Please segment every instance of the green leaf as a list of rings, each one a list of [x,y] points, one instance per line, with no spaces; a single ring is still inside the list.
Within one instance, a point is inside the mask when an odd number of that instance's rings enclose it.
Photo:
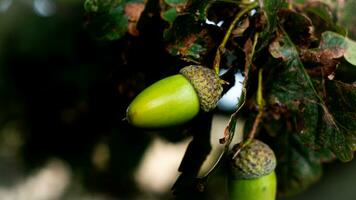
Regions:
[[[180,13],[184,13],[188,3],[188,0],[165,0],[160,3],[161,16],[164,21],[167,21],[171,26],[172,24],[178,15],[180,15]]]
[[[295,12],[289,9],[280,9],[278,13],[279,22],[283,27],[294,44],[298,46],[309,47],[311,42],[316,39],[314,39],[312,33],[313,28],[312,27],[312,23],[310,19],[304,15],[300,13]]]
[[[298,134],[302,142],[309,147],[316,148],[315,142],[317,130],[319,110],[318,111],[317,98],[313,89],[308,81],[308,77],[306,77],[303,71],[304,67],[299,57],[298,52],[294,45],[287,35],[280,35],[270,46],[270,53],[276,58],[281,58],[285,61],[280,64],[280,66],[275,68],[274,74],[269,81],[269,85],[270,87],[267,93],[269,94],[268,99],[270,105],[278,105],[287,107],[296,117],[295,120],[295,125],[298,130]]]
[[[280,194],[287,195],[293,195],[301,192],[308,188],[312,184],[319,180],[322,174],[322,168],[320,160],[315,152],[311,149],[305,147],[295,133],[288,133],[288,132],[278,136],[277,139],[274,150],[276,154],[278,161],[277,169],[276,169],[278,180],[278,190]]]
[[[295,124],[299,138],[303,144],[313,149],[318,149],[319,147],[316,143],[317,136],[318,132],[319,114],[319,108],[317,104],[309,102],[306,102],[300,105],[299,106],[300,111],[296,113]]]
[[[279,34],[275,41],[269,46],[271,55],[276,58],[282,58],[284,62],[281,65],[282,69],[278,69],[272,77],[269,100],[270,105],[281,104],[286,106],[293,113],[302,113],[301,115],[303,118],[303,112],[309,113],[316,113],[315,106],[311,104],[316,104],[320,105],[320,115],[323,114],[319,121],[319,134],[317,138],[315,135],[316,133],[312,126],[316,126],[315,122],[315,118],[309,123],[303,124],[308,126],[301,130],[307,130],[306,134],[299,134],[305,144],[314,148],[318,146],[328,148],[342,161],[348,161],[352,159],[353,155],[353,149],[355,134],[350,134],[338,120],[340,113],[332,113],[336,110],[343,110],[340,108],[349,102],[345,101],[334,105],[338,106],[334,109],[329,110],[328,106],[332,105],[328,102],[327,102],[326,106],[319,96],[311,79],[306,72],[300,59],[296,48],[284,31],[283,33]],[[330,42],[327,44],[322,44],[326,47],[333,47],[334,42]],[[337,94],[329,95],[327,97],[335,99]],[[349,123],[349,121],[344,118],[342,123]],[[305,119],[307,120],[311,120],[312,116]],[[314,138],[316,138],[315,145],[313,143]],[[308,105],[304,110],[303,105]],[[343,96],[338,97],[343,99]]]
[[[142,12],[144,7],[144,0],[85,0],[84,7],[89,20],[87,21],[86,26],[90,32],[94,34],[94,36],[100,39],[113,40],[119,39],[125,35],[127,31],[135,35],[136,29],[136,23]],[[135,25],[129,29],[130,23]]]
[[[175,7],[178,6],[183,6],[187,4],[188,0],[165,0],[166,3],[170,5]]]
[[[352,40],[347,38],[346,40],[347,42],[347,50],[344,56],[345,59],[351,64],[356,66],[356,42],[352,41]]]
[[[337,58],[343,56],[351,64],[356,66],[356,42],[355,42],[348,38],[334,32],[328,31],[327,31],[322,34],[321,43],[319,48],[323,50],[328,49],[332,51],[334,56],[336,56],[332,58]]]
[[[338,33],[342,35],[346,35],[346,30],[342,27],[337,24],[336,23],[331,11],[330,7],[326,4],[322,2],[315,2],[312,4],[308,4],[304,7],[303,11],[311,20],[314,26],[314,31],[318,37],[319,36],[324,32],[327,31],[332,31]]]
[[[346,140],[347,144],[345,148],[349,148],[349,152],[343,154],[345,158],[343,161],[347,161],[352,159],[353,155],[352,151],[356,151],[356,90],[356,86],[351,84],[347,84],[339,81],[327,81],[325,87],[328,97],[326,102],[330,111],[334,117],[336,122],[338,126],[337,133],[334,133],[339,137],[344,136],[340,139]]]
[[[214,27],[203,24],[192,15],[188,14],[186,15],[182,15],[177,17],[171,27],[165,31],[164,38],[167,43],[167,49],[172,55],[179,56],[181,59],[197,63],[201,62],[206,56],[207,54],[212,52],[213,48],[219,40],[216,37],[215,31]]]
[[[348,29],[348,36],[353,39],[356,39],[356,29],[355,25],[356,19],[355,11],[356,5],[356,1],[351,0],[347,0],[349,1],[346,1],[344,7],[343,5],[343,9],[339,9],[342,11],[340,12],[341,18],[341,24]]]
[[[330,31],[325,31],[327,32],[322,33],[321,40],[319,47],[319,49],[324,50],[328,49],[331,52],[332,58],[338,58],[343,56],[347,50],[348,46],[346,39],[346,38],[341,35],[338,34]]]
[[[327,106],[327,108],[322,104],[323,114],[324,112],[323,118],[320,119],[320,128],[318,137],[318,141],[321,146],[331,149],[337,157],[337,158],[343,162],[349,161],[353,159],[353,153],[356,149],[356,88],[354,85],[348,84],[338,81],[326,81],[325,85],[326,97],[327,97],[325,102]]]
[[[213,4],[220,1],[218,0],[189,0],[189,4],[190,6],[189,10],[191,14],[192,14],[198,19],[203,22],[207,19],[208,12],[212,4]]]
[[[166,21],[170,23],[168,24],[172,24],[177,17],[178,16],[178,12],[177,12],[176,8],[171,8],[163,12],[162,13],[162,18]]]
[[[347,138],[337,125],[331,115],[327,114],[321,119],[325,122],[321,124],[319,139],[319,142],[324,146],[331,149],[334,152],[338,159],[342,161],[342,162],[346,162],[352,160],[353,156],[353,151],[350,145],[348,142]]]
[[[278,17],[277,19],[277,14],[280,8],[282,8],[284,4],[284,0],[259,0],[259,4],[262,11],[266,17],[267,21],[267,27],[264,28],[260,35],[260,39],[261,43],[258,44],[256,52],[260,51],[262,49],[268,45],[273,34],[272,33],[276,30]]]
[[[299,57],[298,51],[292,42],[287,35],[280,35],[270,44],[269,48],[271,55],[276,58],[282,58],[284,62],[281,64],[280,69],[276,68],[276,73],[272,78],[269,92],[270,96],[269,98],[271,102],[285,105],[291,110],[298,111],[300,103],[311,102],[316,102],[316,97],[312,87],[310,85],[307,75],[305,74],[303,65]]]

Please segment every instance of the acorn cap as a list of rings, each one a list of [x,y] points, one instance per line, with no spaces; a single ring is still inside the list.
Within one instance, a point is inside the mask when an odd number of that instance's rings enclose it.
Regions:
[[[234,179],[253,179],[258,178],[264,176],[273,172],[276,166],[276,158],[274,153],[272,149],[266,144],[258,140],[254,139],[252,142],[242,149],[237,156],[232,162],[232,175]]]
[[[181,69],[179,73],[189,80],[195,89],[199,97],[200,105],[201,109],[207,112],[211,111],[215,108],[223,90],[219,76],[211,69],[201,66],[195,65],[191,65]]]

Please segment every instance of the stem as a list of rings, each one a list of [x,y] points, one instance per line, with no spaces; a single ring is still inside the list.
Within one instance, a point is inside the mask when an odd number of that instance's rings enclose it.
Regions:
[[[240,145],[238,149],[233,156],[233,159],[235,159],[241,150],[242,149],[246,146],[251,143],[257,132],[258,127],[262,119],[264,112],[264,108],[265,102],[263,98],[263,84],[262,69],[259,70],[258,82],[258,86],[256,99],[258,107],[258,113],[255,119],[251,130],[247,136],[247,138],[244,142],[240,143]]]
[[[258,126],[260,123],[262,119],[264,112],[264,108],[265,102],[263,98],[263,88],[262,73],[263,69],[261,69],[259,70],[258,83],[257,95],[256,99],[258,107],[258,114],[255,119],[254,123],[251,130],[247,136],[248,140],[252,140],[254,138],[257,131]]]
[[[262,120],[263,115],[263,111],[259,111],[257,116],[256,117],[253,125],[252,128],[247,137],[247,140],[252,140],[254,138],[257,131],[257,129],[259,125]]]
[[[233,30],[235,27],[237,23],[241,18],[243,16],[249,12],[251,10],[257,7],[259,5],[255,2],[252,3],[244,8],[239,12],[237,14],[232,22],[229,27],[222,41],[217,50],[214,61],[213,66],[213,68],[218,75],[220,70],[220,65],[221,55],[225,48],[227,42],[231,35]]]
[[[251,53],[248,55],[246,55],[246,62],[244,71],[245,75],[244,84],[244,88],[246,85],[247,80],[248,82],[248,76],[250,69],[250,68],[252,64],[253,55],[254,55],[256,47],[258,40],[259,34],[257,31],[254,36],[254,37]]]
[[[258,108],[259,106],[259,110],[263,109],[263,108],[265,104],[265,102],[263,98],[262,77],[263,68],[259,70],[258,83],[257,98],[256,97]]]

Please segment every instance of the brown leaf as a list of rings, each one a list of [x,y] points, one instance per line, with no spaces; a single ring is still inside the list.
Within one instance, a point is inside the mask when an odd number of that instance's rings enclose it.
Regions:
[[[283,41],[284,39],[283,34],[278,31],[276,36],[273,41],[269,44],[269,51],[271,55],[275,58],[280,58],[284,60],[285,61],[289,59],[288,49],[287,49],[283,51],[284,41]],[[285,53],[286,52],[288,53]]]
[[[249,67],[252,63],[252,56],[254,56],[250,54],[252,54],[253,44],[252,40],[250,38],[245,42],[243,52],[244,50],[245,56],[245,72],[248,67],[249,69]]]
[[[312,75],[313,76],[320,76],[327,77],[332,74],[333,74],[336,69],[339,63],[340,62],[334,59],[335,58],[339,57],[338,53],[335,52],[329,49],[326,49],[318,51],[308,50],[301,50],[300,53],[300,58],[307,68],[308,64],[314,67],[307,69],[308,74]]]
[[[316,39],[314,35],[314,31],[312,21],[306,16],[300,13],[298,13],[288,9],[282,9],[278,11],[278,16],[282,25],[295,45],[299,46],[300,47],[309,47],[311,43],[312,42],[316,40]]]
[[[245,18],[241,23],[236,26],[236,27],[232,32],[233,37],[237,37],[242,36],[244,32],[249,26],[250,25],[249,18]]]
[[[322,59],[334,59],[343,57],[345,54],[347,49],[339,46],[335,46],[331,48],[329,47],[326,49],[321,49],[321,51],[319,53],[319,57]],[[323,44],[323,41],[321,41],[319,49],[320,48],[321,48]]]
[[[137,23],[140,18],[141,15],[145,8],[145,4],[143,3],[127,3],[125,6],[125,14],[128,18],[129,23],[128,26],[128,31],[131,35],[136,36],[140,35],[139,34],[139,32],[137,29]]]
[[[179,54],[182,58],[188,60],[186,61],[197,62],[198,64],[197,60],[193,60],[189,59],[189,55],[190,57],[192,52],[192,47],[196,46],[194,45],[200,45],[205,47],[203,48],[211,49],[215,44],[213,39],[212,39],[210,34],[207,29],[203,29],[199,31],[201,32],[195,33],[190,33],[182,39],[178,40],[173,44],[168,45],[167,48],[168,52],[171,49],[176,49],[177,53],[178,56]],[[205,55],[206,51],[204,49],[204,52],[200,52],[197,56],[201,57],[201,56]]]
[[[253,23],[257,32],[260,32],[266,28],[268,22],[267,19],[266,15],[265,15],[262,13],[258,13],[255,15],[258,15],[254,18],[252,19],[254,19],[254,23]]]
[[[181,55],[185,55],[183,56],[187,55],[187,52],[190,47],[195,43],[198,38],[195,34],[191,34],[189,35],[184,39],[183,44],[183,48],[182,46],[179,50],[179,54]]]

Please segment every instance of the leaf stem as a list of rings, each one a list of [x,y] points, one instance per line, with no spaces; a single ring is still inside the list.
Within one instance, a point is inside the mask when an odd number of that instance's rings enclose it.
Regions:
[[[261,110],[261,108],[263,108],[265,104],[265,102],[263,98],[262,83],[262,74],[263,70],[262,67],[259,71],[258,79],[258,83],[257,98],[256,97],[258,108],[259,106],[259,110]]]
[[[263,69],[261,69],[259,70],[258,81],[258,86],[256,98],[257,103],[258,107],[258,113],[255,119],[251,130],[247,136],[246,140],[239,144],[239,146],[236,152],[234,153],[233,158],[234,160],[242,149],[246,146],[251,143],[257,132],[258,128],[259,125],[262,120],[262,119],[264,112],[264,108],[265,102],[263,98],[263,79],[262,75]]]
[[[258,86],[256,98],[257,103],[258,107],[258,114],[255,119],[254,123],[251,130],[247,136],[248,140],[252,140],[254,138],[257,131],[258,126],[260,123],[262,119],[264,112],[265,101],[263,98],[263,79],[262,74],[263,70],[262,67],[259,71],[258,78]]]
[[[213,66],[213,68],[217,74],[219,74],[220,68],[220,66],[221,56],[225,48],[227,42],[231,35],[233,30],[235,27],[237,23],[241,18],[242,17],[251,10],[257,7],[259,5],[255,2],[254,2],[249,5],[245,7],[239,12],[236,15],[234,19],[230,25],[224,37],[217,50],[214,61]]]
[[[252,63],[253,55],[254,55],[258,40],[259,36],[259,34],[257,31],[254,36],[254,38],[251,51],[247,56],[246,54],[246,60],[244,72],[245,73],[244,86],[246,86],[246,82],[248,81],[248,76]]]

